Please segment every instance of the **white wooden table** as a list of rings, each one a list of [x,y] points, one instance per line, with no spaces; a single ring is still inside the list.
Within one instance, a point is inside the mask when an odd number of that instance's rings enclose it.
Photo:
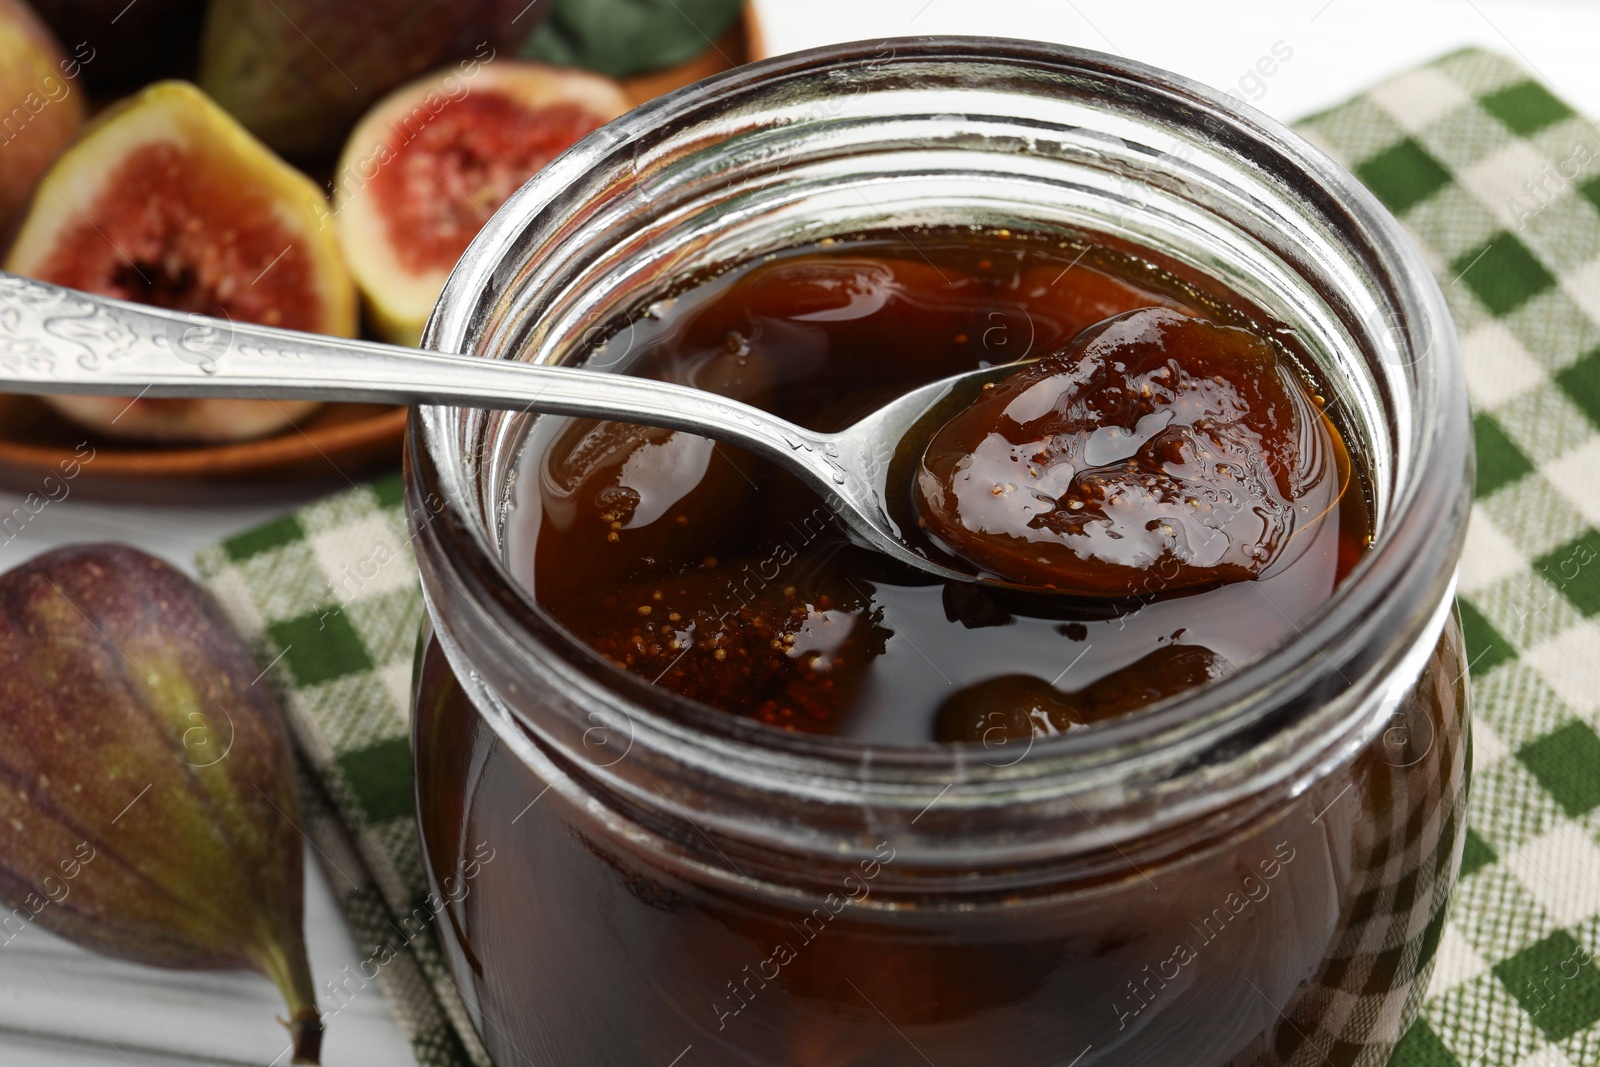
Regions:
[[[1600,36],[1600,5],[1566,0],[1155,0],[757,0],[769,51],[787,51],[831,42],[930,33],[962,33],[1037,38],[1121,53],[1236,92],[1268,113],[1285,121],[1332,104],[1389,75],[1458,47],[1475,44],[1519,57],[1583,112],[1600,117],[1600,66],[1593,53]],[[285,1033],[273,1019],[283,1008],[273,987],[253,975],[186,974],[148,969],[95,958],[35,928],[0,948],[0,1067],[164,1067],[188,1063],[283,1064],[288,1060]],[[106,539],[128,541],[188,568],[196,548],[276,515],[293,503],[172,508],[101,504],[75,496],[49,506],[12,542],[0,547],[0,570],[60,543]],[[342,1011],[327,1033],[324,1062],[330,1067],[403,1067],[411,1056],[375,986]],[[314,856],[308,856],[306,933],[314,972],[325,979],[359,958]],[[1275,49],[1292,53],[1263,77],[1257,63]],[[21,499],[0,493],[0,516]]]

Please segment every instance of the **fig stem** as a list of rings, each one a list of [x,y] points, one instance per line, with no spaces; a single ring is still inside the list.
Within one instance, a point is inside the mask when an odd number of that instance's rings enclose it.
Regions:
[[[317,1004],[310,970],[302,942],[295,937],[286,951],[276,945],[263,962],[263,971],[279,989],[290,1011],[290,1018],[278,1020],[289,1030],[293,1046],[292,1064],[320,1065],[321,1046],[324,1029]]]
[[[304,1007],[297,1011],[292,1019],[284,1023],[290,1032],[293,1045],[292,1064],[319,1065],[323,1031],[323,1024],[315,1007]]]

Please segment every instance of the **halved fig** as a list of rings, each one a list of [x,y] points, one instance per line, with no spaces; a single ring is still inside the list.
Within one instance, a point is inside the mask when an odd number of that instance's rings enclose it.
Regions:
[[[193,85],[162,81],[107,111],[52,165],[33,200],[5,266],[8,271],[79,289],[156,306],[239,321],[352,337],[358,328],[354,288],[331,232],[320,224],[327,214],[327,200],[317,185],[277,158]],[[277,431],[315,408],[314,404],[266,400],[168,400],[57,396],[50,402],[70,418],[111,437],[153,440],[215,441],[249,439]]]
[[[42,173],[83,121],[85,94],[73,85],[69,72],[76,72],[78,64],[63,57],[62,49],[43,22],[26,5],[14,0],[0,0],[0,125],[0,243],[9,232]]]
[[[631,106],[620,85],[598,75],[531,63],[501,61],[484,65],[469,83],[452,68],[406,85],[382,100],[353,131],[339,163],[335,194],[336,229],[377,331],[396,344],[416,344],[449,271],[492,213],[531,176],[583,136],[626,111]]]

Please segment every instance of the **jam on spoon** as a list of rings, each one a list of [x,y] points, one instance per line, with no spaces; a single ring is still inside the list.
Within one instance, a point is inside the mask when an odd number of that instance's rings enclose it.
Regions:
[[[978,399],[935,432],[916,472],[915,495],[921,526],[935,544],[997,578],[1031,586],[1091,596],[1147,595],[1254,579],[1281,563],[1294,537],[1330,512],[1343,491],[1333,429],[1290,367],[1258,334],[1167,308],[1128,311],[1087,328],[1063,348],[984,390]]]

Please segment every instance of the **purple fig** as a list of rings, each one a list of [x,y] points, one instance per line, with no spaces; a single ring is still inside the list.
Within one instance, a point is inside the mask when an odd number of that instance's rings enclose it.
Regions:
[[[318,1063],[321,1026],[302,934],[303,887],[299,805],[289,738],[278,706],[247,649],[203,590],[169,565],[130,547],[105,544],[68,547],[47,553],[0,576],[0,898],[10,913],[0,921],[6,941],[31,920],[93,951],[150,965],[188,969],[252,969],[275,981],[287,1002],[296,1063]]]
[[[502,52],[513,55],[538,26],[549,0],[459,0],[418,3],[414,0],[210,0],[202,40],[199,81],[202,88],[266,143],[284,155],[306,157],[335,151],[360,116],[387,91],[443,64],[456,63],[457,89],[465,93],[482,66]]]

